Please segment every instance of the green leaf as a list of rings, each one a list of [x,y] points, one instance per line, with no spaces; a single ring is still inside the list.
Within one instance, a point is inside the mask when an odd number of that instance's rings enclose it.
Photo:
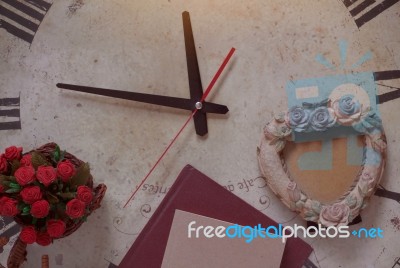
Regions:
[[[315,216],[315,213],[312,211],[306,211],[304,215],[306,217],[311,217]]]
[[[295,204],[296,208],[298,209],[302,209],[303,208],[305,203],[302,201],[297,201]]]
[[[357,203],[357,200],[355,196],[351,195],[349,195],[346,199],[346,203],[351,209],[356,207]]]
[[[39,166],[46,166],[50,165],[50,164],[43,155],[35,151],[31,153],[31,162],[36,171]]]
[[[21,189],[20,189],[11,188],[5,191],[7,193],[16,193],[20,192]]]
[[[43,184],[36,180],[35,180],[33,184],[34,186],[38,186],[42,189],[45,189],[46,188]]]
[[[17,183],[17,181],[15,177],[13,176],[9,176],[9,180],[10,182],[14,182]]]
[[[70,182],[71,186],[78,187],[76,186],[86,185],[88,180],[90,176],[90,168],[88,163],[84,163],[76,170],[76,174],[72,177]]]
[[[14,189],[21,189],[21,187],[18,183],[12,182],[9,183],[9,187],[10,187]]]
[[[368,200],[366,199],[365,198],[362,204],[361,209],[364,209],[368,204]]]
[[[76,194],[76,193],[71,192],[67,192],[65,193],[58,193],[57,195],[64,199],[71,199],[75,198]]]
[[[22,211],[23,210],[25,206],[26,206],[28,205],[23,202],[19,202],[17,206],[18,210]]]
[[[31,209],[29,205],[28,205],[24,206],[24,208],[22,209],[22,213],[24,213],[21,215],[25,215],[29,214]]]
[[[32,224],[35,225],[36,224],[38,219],[34,217],[32,217]]]
[[[309,221],[313,221],[316,220],[317,216],[313,211],[306,211],[304,215],[304,219]]]
[[[53,154],[53,158],[56,163],[58,163],[60,159],[61,155],[60,148],[58,145],[56,145],[55,150]]]
[[[319,214],[321,210],[321,204],[318,202],[313,202],[311,208],[312,206],[312,210],[316,213]]]

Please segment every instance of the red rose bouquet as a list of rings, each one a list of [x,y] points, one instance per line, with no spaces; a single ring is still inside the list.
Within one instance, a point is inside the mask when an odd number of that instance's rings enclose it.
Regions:
[[[93,179],[90,173],[89,165],[65,151],[61,151],[58,145],[54,143],[50,143],[30,152],[23,153],[22,148],[13,146],[6,149],[4,153],[0,155],[0,216],[12,216],[22,227],[19,239],[26,244],[36,243],[43,246],[51,244],[54,239],[67,236],[77,229],[86,219],[91,212],[99,207],[107,186],[101,184],[93,189]]]

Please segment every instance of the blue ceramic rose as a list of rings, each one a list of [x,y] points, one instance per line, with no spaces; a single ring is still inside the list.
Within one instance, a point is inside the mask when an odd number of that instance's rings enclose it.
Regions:
[[[336,122],[336,118],[334,115],[333,111],[332,111],[326,107],[318,107],[311,113],[310,117],[310,121],[312,129],[316,131],[324,131],[328,129],[326,128],[332,127]]]
[[[306,109],[300,106],[293,106],[288,112],[286,120],[287,123],[294,131],[299,132],[304,132],[308,129],[310,121],[310,110]]]
[[[350,95],[345,95],[340,98],[338,103],[339,109],[339,110],[342,114],[349,115],[349,116],[357,113],[361,110],[361,106],[358,100],[354,100],[354,96]]]
[[[351,125],[354,123],[359,121],[361,116],[362,110],[362,106],[359,101],[355,99],[353,95],[345,95],[340,98],[340,99],[335,101],[332,106],[334,110],[337,117],[337,120],[340,124],[345,125]]]

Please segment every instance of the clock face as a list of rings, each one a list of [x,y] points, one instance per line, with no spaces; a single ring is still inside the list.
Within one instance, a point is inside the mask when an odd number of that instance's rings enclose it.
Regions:
[[[49,248],[51,267],[63,260],[63,267],[79,267],[82,262],[92,267],[105,267],[111,263],[118,264],[170,188],[182,168],[187,164],[191,164],[243,199],[280,223],[291,224],[304,224],[303,220],[284,206],[266,186],[258,167],[256,150],[264,125],[272,118],[273,112],[286,111],[291,100],[287,89],[298,82],[363,73],[373,73],[373,82],[381,102],[378,106],[388,139],[389,156],[382,187],[400,193],[397,164],[400,157],[396,144],[399,131],[397,111],[400,82],[400,38],[398,32],[400,5],[397,1],[312,1],[301,1],[296,4],[274,0],[264,1],[120,1],[2,0],[0,8],[0,138],[1,150],[12,145],[22,146],[26,151],[52,141],[89,163],[96,183],[105,183],[109,188],[101,206],[75,234],[56,242]],[[205,137],[197,136],[192,121],[125,209],[123,205],[190,115],[189,111],[70,91],[56,87],[57,82],[185,98],[190,98],[182,20],[182,11],[189,10],[203,87],[207,86],[232,46],[236,48],[235,54],[206,101],[229,106],[229,114],[208,114],[208,133]],[[362,227],[380,226],[384,231],[384,238],[377,240],[348,239],[345,245],[339,240],[309,240],[317,255],[311,259],[322,267],[337,265],[392,267],[400,243],[394,234],[398,233],[399,204],[393,200],[375,196],[363,214]],[[42,247],[29,247],[28,262],[39,260],[44,251]],[[349,255],[354,246],[366,251],[363,257]],[[357,138],[352,142],[340,142],[341,150],[346,151],[346,145],[357,147]],[[349,165],[349,174],[353,174],[356,164]],[[311,148],[297,150],[299,157]],[[304,163],[297,166],[295,158],[291,163],[300,170]],[[83,241],[89,245],[82,248]]]

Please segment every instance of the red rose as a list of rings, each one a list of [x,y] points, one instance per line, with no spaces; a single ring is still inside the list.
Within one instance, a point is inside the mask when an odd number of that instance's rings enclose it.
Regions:
[[[43,218],[47,216],[49,212],[50,208],[48,201],[44,200],[39,200],[41,201],[37,201],[32,204],[30,212],[33,217],[38,218]]]
[[[31,166],[27,166],[25,167],[21,167],[16,170],[14,175],[19,185],[24,186],[33,182],[34,182],[35,178],[35,171],[33,167]]]
[[[12,146],[5,149],[5,158],[8,160],[21,159],[21,157],[22,147],[21,147]]]
[[[53,182],[56,180],[57,176],[56,172],[53,167],[49,166],[39,166],[37,170],[36,175],[37,178],[41,183],[47,187]]]
[[[77,189],[77,199],[78,199],[86,204],[90,204],[93,198],[93,195],[92,191],[89,187],[85,186],[79,186]]]
[[[48,246],[50,243],[51,245],[52,239],[48,233],[44,232],[39,232],[41,233],[37,233],[36,242],[38,244],[42,246]]]
[[[0,173],[4,173],[7,172],[8,168],[8,164],[7,160],[4,155],[3,153],[1,156],[0,154]]]
[[[27,244],[33,244],[36,240],[37,235],[36,232],[35,228],[32,226],[25,226],[24,228],[23,226],[21,233],[20,232],[20,237],[21,241]]]
[[[65,182],[66,182],[76,173],[74,165],[68,160],[67,160],[59,163],[58,162],[57,169],[58,176],[60,176],[64,183]]]
[[[16,215],[20,212],[19,211],[17,207],[18,202],[15,200],[4,196],[0,198],[0,215],[5,216],[9,216],[11,217]]]
[[[20,194],[24,202],[28,204],[33,204],[34,202],[39,200],[42,199],[42,194],[41,190],[39,186],[28,186],[21,190]]]
[[[61,220],[49,220],[47,223],[47,233],[48,233],[50,237],[57,238],[61,237],[64,233],[66,229],[66,223]]]
[[[73,199],[69,201],[66,206],[66,213],[70,218],[75,219],[73,218],[78,218],[84,215],[85,211],[85,203],[77,199]]]
[[[32,166],[32,164],[31,160],[32,156],[29,154],[25,154],[27,155],[24,155],[20,161],[20,166]]]

